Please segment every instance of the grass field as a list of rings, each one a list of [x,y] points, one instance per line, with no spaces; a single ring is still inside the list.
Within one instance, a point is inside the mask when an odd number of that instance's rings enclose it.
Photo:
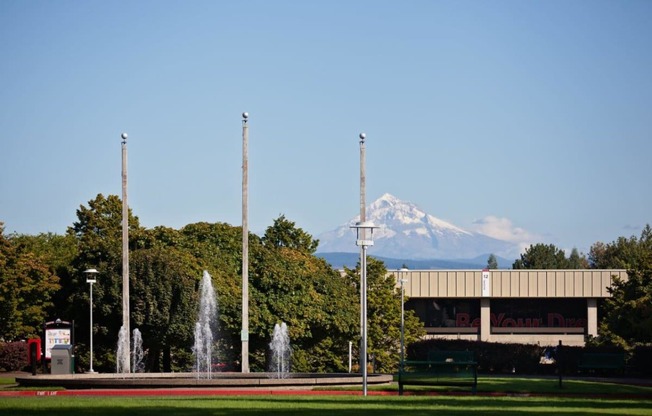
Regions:
[[[240,396],[172,396],[140,397],[72,397],[55,396],[33,397],[0,397],[0,415],[68,416],[89,414],[102,416],[135,415],[159,416],[176,415],[214,415],[273,416],[326,415],[347,416],[366,414],[377,416],[402,415],[418,416],[423,415],[498,415],[507,416],[530,415],[652,415],[652,387],[648,387],[572,380],[564,380],[563,388],[559,390],[558,381],[550,379],[510,378],[488,377],[479,379],[479,395],[426,395],[442,388],[412,387],[407,390],[413,395],[399,397],[395,395],[367,397],[329,394],[312,396],[294,395]],[[488,396],[482,392],[513,393],[507,396]],[[0,384],[7,384],[11,381],[0,378]],[[469,389],[451,389],[464,391]]]
[[[0,414],[7,416],[20,415],[67,416],[85,414],[113,416],[122,415],[164,416],[171,415],[241,415],[245,416],[272,415],[306,416],[332,414],[343,416],[366,414],[377,416],[402,415],[420,416],[425,415],[501,415],[506,416],[529,415],[652,415],[652,402],[647,400],[598,399],[588,398],[536,397],[401,396],[312,396],[180,397],[58,397],[19,398],[0,398]]]

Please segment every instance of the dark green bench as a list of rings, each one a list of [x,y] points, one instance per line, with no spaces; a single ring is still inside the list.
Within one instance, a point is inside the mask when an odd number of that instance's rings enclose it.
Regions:
[[[580,357],[578,364],[578,370],[605,370],[624,371],[625,367],[625,356],[624,352],[618,352],[614,353],[583,353]]]
[[[405,385],[450,386],[470,386],[474,394],[477,389],[477,370],[478,364],[475,360],[474,353],[470,351],[429,351],[427,361],[405,361],[400,365],[398,377],[399,389],[399,395],[403,394]]]

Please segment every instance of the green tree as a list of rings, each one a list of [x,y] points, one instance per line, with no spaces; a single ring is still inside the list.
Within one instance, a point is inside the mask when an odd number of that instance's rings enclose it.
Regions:
[[[573,248],[568,258],[568,269],[588,269],[590,266],[588,261],[586,257],[582,254],[580,254],[577,248]]]
[[[488,258],[487,263],[487,268],[490,269],[498,269],[498,264],[496,256],[492,253]]]
[[[601,343],[616,345],[629,349],[637,345],[652,344],[652,269],[640,270],[633,269],[628,272],[628,280],[623,280],[615,276],[609,291],[612,297],[605,299],[603,311],[604,317],[601,321],[599,331]]]
[[[621,237],[609,244],[597,243],[591,247],[590,256],[591,266],[598,268],[624,268],[628,270],[626,280],[614,276],[609,290],[611,297],[605,300],[600,311],[603,318],[600,322],[598,343],[618,345],[628,349],[641,344],[649,344],[652,340],[652,229],[649,224],[644,227],[639,238],[633,236],[629,238]]]
[[[130,271],[136,278],[132,280],[132,288],[130,294],[132,300],[130,307],[132,326],[139,329],[143,338],[143,349],[148,351],[146,367],[148,371],[188,371],[193,367],[190,355],[194,334],[194,323],[197,317],[197,295],[198,281],[202,274],[196,259],[187,253],[175,248],[167,247],[155,247],[157,248],[135,250],[130,260],[131,266]]]
[[[266,231],[262,238],[249,234],[250,263],[249,272],[249,339],[250,365],[253,370],[265,370],[269,344],[274,325],[282,321],[288,325],[293,349],[293,371],[344,371],[349,342],[355,335],[358,322],[356,312],[356,292],[349,282],[323,260],[313,255],[316,244],[310,235],[281,215]],[[177,231],[163,227],[157,227],[146,234],[147,247],[173,247],[193,257],[201,269],[210,271],[217,294],[220,323],[219,338],[224,341],[220,347],[220,359],[236,371],[240,352],[239,344],[241,324],[242,229],[225,224],[197,223],[188,225]]]
[[[349,280],[333,269],[322,259],[315,257],[312,253],[317,246],[311,236],[281,215],[266,231],[262,239],[263,246],[254,255],[250,299],[255,301],[250,311],[250,345],[255,352],[253,361],[258,368],[264,368],[265,356],[274,325],[283,321],[288,325],[293,351],[292,363],[294,371],[344,371],[349,341],[355,337],[358,321],[356,293]]]
[[[11,235],[10,238],[15,247],[22,252],[27,253],[31,253],[45,263],[49,269],[50,273],[58,277],[59,281],[64,283],[70,281],[69,277],[72,273],[72,263],[77,254],[77,241],[72,235],[59,235],[52,233],[42,233],[37,235]],[[59,289],[55,292],[51,298],[52,307],[47,308],[45,319],[46,321],[53,320],[59,317],[66,317],[67,313],[62,306],[66,304],[65,293],[66,289],[59,284]]]
[[[24,246],[14,243],[11,238],[6,238],[4,234],[4,224],[0,222],[0,339],[8,341],[23,339],[39,335],[41,327],[53,307],[53,296],[60,287],[58,277],[51,271],[43,257],[26,250]]]
[[[242,228],[223,223],[210,223],[203,222],[187,225],[179,230],[177,237],[168,229],[163,232],[162,227],[156,227],[155,232],[159,235],[164,235],[166,241],[193,256],[196,260],[201,270],[206,270],[211,274],[214,288],[218,298],[218,309],[219,321],[218,338],[222,340],[219,346],[219,356],[221,362],[226,364],[230,370],[238,370],[241,350],[237,347],[242,327]],[[255,256],[261,249],[260,237],[249,233],[250,269],[254,269]],[[250,316],[258,307],[251,292],[256,289],[250,283]],[[253,274],[250,270],[250,281]]]
[[[263,243],[267,246],[286,247],[311,254],[315,252],[319,244],[319,240],[313,240],[312,236],[300,228],[297,228],[294,222],[287,220],[283,214],[280,217],[274,220],[274,224],[270,227],[268,227],[263,238]]]
[[[591,268],[604,269],[637,269],[642,270],[648,268],[652,268],[652,229],[648,223],[643,229],[639,238],[632,236],[630,238],[620,237],[612,243],[606,244],[599,242],[593,244],[589,252],[589,260]]]
[[[513,264],[512,269],[567,269],[569,266],[568,260],[565,255],[564,251],[551,244],[547,245],[539,243],[540,244],[531,245]]]
[[[41,233],[37,235],[12,235],[10,238],[15,246],[24,252],[30,252],[43,259],[47,264],[53,274],[60,276],[69,274],[71,262],[75,257],[77,253],[77,244],[75,239],[69,235],[60,235],[52,233]]]
[[[83,271],[90,268],[98,269],[97,282],[94,286],[94,355],[99,371],[115,371],[115,347],[122,322],[122,201],[116,196],[110,194],[107,198],[99,193],[94,200],[88,201],[88,207],[82,205],[77,211],[77,220],[66,232],[77,242],[77,254],[71,263],[70,274],[63,279],[61,298],[65,300],[65,304],[60,306],[66,319],[74,319],[78,327],[89,327],[89,308],[81,305],[89,305],[89,291]],[[129,209],[129,247],[131,252],[145,243],[143,230],[139,225],[138,218],[132,215]],[[88,354],[89,331],[78,331],[76,335],[77,351],[82,359]],[[130,286],[132,287],[137,276],[130,272]]]
[[[401,297],[400,288],[397,284],[396,276],[388,274],[385,266],[382,261],[369,257],[367,261],[367,306],[368,328],[368,351],[369,357],[373,357],[375,371],[388,373],[397,371],[400,358],[400,325]],[[425,333],[424,326],[412,310],[406,310],[404,317],[404,333],[406,346],[419,340]],[[359,293],[360,269],[359,263],[355,270],[345,269],[347,275]]]

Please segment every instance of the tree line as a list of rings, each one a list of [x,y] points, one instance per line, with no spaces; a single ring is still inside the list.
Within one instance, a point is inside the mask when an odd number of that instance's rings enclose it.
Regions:
[[[41,336],[43,322],[55,319],[74,320],[76,328],[76,360],[79,368],[88,368],[90,331],[89,288],[83,271],[92,267],[100,271],[93,288],[94,326],[93,342],[94,368],[104,372],[114,372],[117,338],[122,321],[122,204],[119,197],[98,195],[76,211],[77,219],[64,234],[6,235],[0,222],[0,341],[12,341]],[[193,223],[178,229],[160,226],[150,229],[140,226],[138,218],[129,211],[130,289],[130,326],[141,331],[146,355],[146,371],[191,371],[193,366],[192,347],[198,310],[200,282],[204,269],[211,274],[218,301],[219,328],[215,348],[218,361],[230,370],[239,370],[240,355],[241,307],[242,228],[223,223]],[[249,330],[250,366],[253,371],[265,371],[269,344],[274,324],[281,322],[288,324],[293,351],[292,370],[302,372],[332,372],[348,370],[349,341],[357,348],[360,337],[359,267],[338,271],[314,254],[319,242],[282,215],[260,236],[249,234]],[[400,331],[400,291],[382,262],[368,258],[368,351],[377,371],[393,372],[398,366]],[[423,325],[411,311],[405,311],[405,341],[414,342],[424,334]]]
[[[105,372],[115,371],[115,354],[118,334],[122,320],[122,202],[117,196],[100,195],[77,209],[77,219],[64,234],[6,235],[0,222],[0,341],[23,340],[41,335],[43,322],[57,318],[76,321],[76,364],[87,369],[89,354],[89,288],[83,271],[92,267],[100,271],[94,289],[94,367]],[[241,303],[242,229],[225,223],[193,223],[178,229],[160,226],[149,229],[142,226],[129,209],[130,288],[130,327],[140,329],[147,354],[146,371],[189,371],[192,367],[193,332],[198,310],[200,280],[205,269],[211,274],[219,303],[219,331],[216,342],[217,360],[231,370],[238,370],[240,357]],[[293,371],[347,371],[349,341],[357,351],[360,336],[359,267],[337,271],[315,254],[319,242],[282,215],[259,236],[250,233],[249,298],[250,364],[253,371],[265,370],[268,344],[275,324],[283,321],[288,325],[293,349]],[[514,262],[513,267],[530,269],[619,268],[628,269],[628,280],[615,280],[611,289],[612,297],[601,303],[599,337],[589,343],[615,345],[627,348],[652,343],[652,230],[648,224],[639,237],[621,237],[610,243],[594,243],[587,257],[573,250],[569,256],[553,245],[533,244]],[[394,371],[398,366],[400,342],[400,291],[382,262],[368,258],[368,351],[377,371]],[[405,319],[405,344],[415,342],[424,334],[423,323],[408,309]],[[489,256],[488,267],[494,269],[495,263]]]

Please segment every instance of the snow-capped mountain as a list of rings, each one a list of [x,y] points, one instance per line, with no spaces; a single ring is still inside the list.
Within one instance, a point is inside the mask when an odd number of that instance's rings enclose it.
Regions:
[[[515,244],[465,230],[426,213],[410,202],[402,201],[391,194],[385,194],[366,207],[366,221],[371,221],[380,228],[374,231],[374,245],[367,251],[372,255],[396,258],[415,259],[455,259],[470,258],[491,253],[508,257],[519,250]],[[317,237],[320,241],[317,253],[340,252],[358,252],[359,248],[355,246],[356,234],[350,227],[359,221],[359,215],[336,229],[322,234]]]

